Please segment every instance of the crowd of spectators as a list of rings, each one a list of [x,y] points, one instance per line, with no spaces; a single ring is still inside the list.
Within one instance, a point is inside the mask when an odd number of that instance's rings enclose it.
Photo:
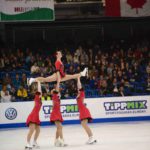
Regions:
[[[68,49],[66,48],[62,49],[63,54],[63,61],[65,65],[65,72],[69,74],[73,74],[79,72],[86,66],[89,68],[89,74],[88,78],[82,80],[86,92],[86,96],[93,97],[116,96],[143,95],[150,94],[150,43],[144,40],[139,42],[133,43],[127,43],[124,41],[117,42],[107,43],[107,46],[102,44],[87,44],[81,45],[76,48],[72,49]],[[1,98],[1,102],[18,101],[24,101],[31,100],[31,96],[30,91],[27,85],[27,77],[44,76],[48,76],[55,72],[54,62],[55,62],[54,52],[52,52],[41,50],[32,51],[31,49],[24,49],[26,50],[19,49],[15,50],[9,49],[1,49],[0,60],[0,82]],[[61,90],[62,98],[72,98],[76,96],[76,80],[71,80],[61,84]],[[43,83],[43,100],[51,100],[50,91],[53,87],[53,83]],[[32,75],[31,72],[35,72]]]

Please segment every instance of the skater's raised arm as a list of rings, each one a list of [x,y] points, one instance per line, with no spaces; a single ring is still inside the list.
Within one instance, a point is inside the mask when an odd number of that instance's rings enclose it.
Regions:
[[[82,87],[81,80],[80,82],[80,78],[81,77],[77,78],[77,87],[79,91]]]
[[[38,92],[40,92],[42,96],[42,91],[41,84],[38,80],[37,85],[38,89],[37,87]]]

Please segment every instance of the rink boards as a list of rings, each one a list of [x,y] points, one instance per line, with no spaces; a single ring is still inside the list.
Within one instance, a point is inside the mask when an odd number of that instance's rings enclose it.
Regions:
[[[135,96],[129,97],[131,96],[127,97],[123,97],[103,98],[86,98],[84,102],[87,107],[90,111],[93,118],[93,122],[106,122],[127,121],[135,121],[146,120],[150,120],[150,96]],[[15,102],[11,103],[0,103],[0,128],[15,127],[22,127],[26,126],[25,123],[27,118],[29,114],[32,110],[34,105],[34,102]],[[79,114],[77,104],[75,99],[68,99],[66,100],[61,100],[61,110],[64,121],[64,124],[71,124],[80,123],[79,118]],[[44,101],[41,108],[40,115],[41,125],[50,125],[49,119],[52,108],[52,101]]]

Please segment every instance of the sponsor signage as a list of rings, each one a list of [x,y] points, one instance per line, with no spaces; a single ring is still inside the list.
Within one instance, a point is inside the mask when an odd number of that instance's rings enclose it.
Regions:
[[[150,117],[150,96],[135,96],[133,97],[123,97],[103,98],[89,98],[85,99],[85,104],[90,111],[93,118],[94,119],[111,119],[133,117]],[[29,114],[32,110],[34,106],[34,102],[23,102],[25,103],[19,102],[15,102],[11,103],[0,103],[0,125],[2,124],[21,123],[25,123],[27,118]],[[64,121],[70,121],[70,123],[74,120],[79,120],[79,112],[76,100],[74,99],[69,99],[67,100],[61,100],[61,111]],[[50,114],[52,110],[52,101],[44,101],[41,108],[40,114],[40,118],[41,122],[49,122],[50,118]]]

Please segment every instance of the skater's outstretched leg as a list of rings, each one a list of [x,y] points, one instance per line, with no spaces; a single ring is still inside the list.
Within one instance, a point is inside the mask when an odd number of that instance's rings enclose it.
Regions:
[[[34,82],[38,82],[36,81],[43,82],[52,82],[57,81],[57,75],[55,72],[54,74],[48,77],[44,78],[44,77],[30,78],[27,80],[27,84],[30,85]],[[80,78],[82,76],[86,76],[88,71],[88,68],[86,68],[81,72],[76,74],[70,75],[66,74],[63,78],[62,76],[60,82],[63,82],[68,80]]]

